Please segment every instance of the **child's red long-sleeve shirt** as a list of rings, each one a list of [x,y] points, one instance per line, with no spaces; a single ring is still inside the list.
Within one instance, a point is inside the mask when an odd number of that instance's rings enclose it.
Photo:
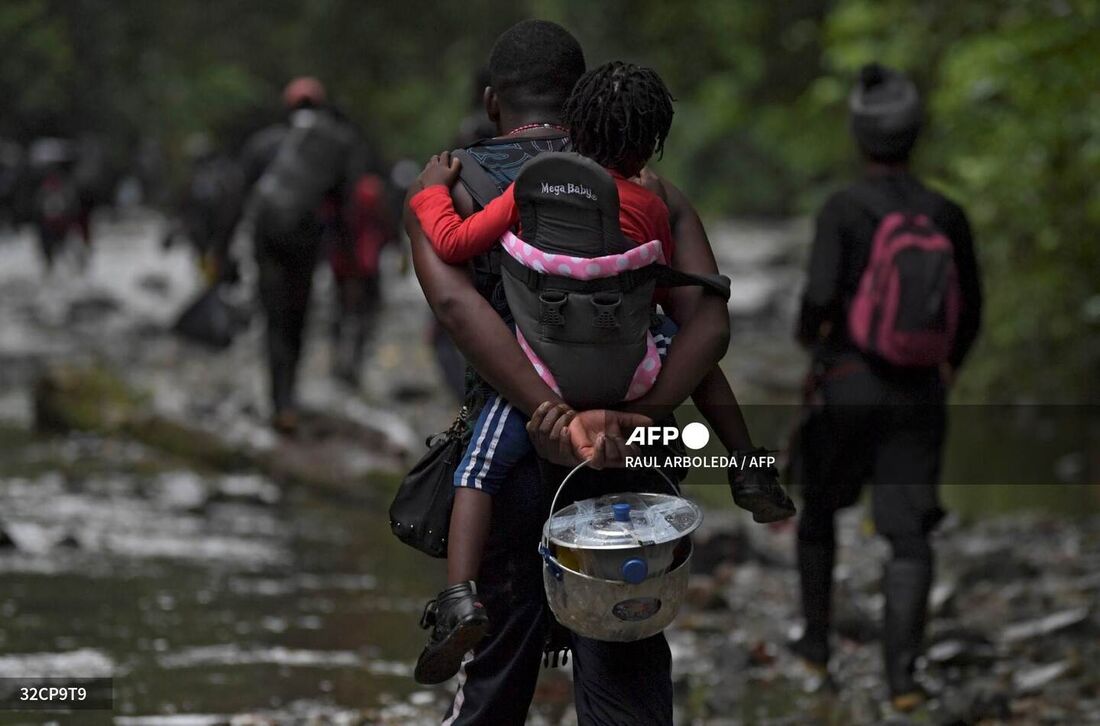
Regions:
[[[417,193],[410,201],[410,205],[440,258],[446,262],[453,264],[464,262],[489,250],[503,234],[519,222],[519,213],[511,186],[482,210],[462,220],[455,210],[449,188],[443,185],[432,185]],[[673,246],[667,206],[656,194],[612,172],[618,191],[620,203],[620,225],[625,236],[639,245],[655,239],[661,242],[666,261],[671,262]]]

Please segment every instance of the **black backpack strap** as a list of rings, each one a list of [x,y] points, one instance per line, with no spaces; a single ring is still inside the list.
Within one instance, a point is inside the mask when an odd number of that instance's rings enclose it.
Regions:
[[[467,150],[460,149],[452,152],[452,156],[460,160],[461,166],[459,179],[474,200],[481,208],[485,208],[489,203],[503,192],[491,175],[481,166]]]
[[[661,264],[655,264],[643,269],[652,269],[655,278],[659,286],[668,287],[701,286],[705,293],[717,295],[728,302],[731,292],[731,282],[729,277],[719,274],[699,274],[683,272]]]
[[[465,149],[452,150],[452,156],[460,160],[461,164],[459,180],[478,206],[483,209],[494,199],[502,194],[503,190],[494,179],[474,157]],[[498,246],[494,246],[484,255],[476,257],[473,264],[475,268],[492,275],[499,274],[501,259],[501,253]]]

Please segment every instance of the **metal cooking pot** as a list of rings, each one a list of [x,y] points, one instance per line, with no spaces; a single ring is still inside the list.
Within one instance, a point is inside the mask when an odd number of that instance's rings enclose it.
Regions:
[[[549,604],[558,622],[580,635],[604,641],[635,641],[661,632],[675,618],[686,590],[692,549],[688,536],[701,523],[702,513],[696,505],[678,496],[678,488],[660,469],[656,470],[676,495],[631,493],[609,495],[575,503],[557,513],[555,504],[567,483],[585,464],[578,465],[563,479],[551,506],[551,515],[544,526],[540,552],[544,560],[543,580]]]

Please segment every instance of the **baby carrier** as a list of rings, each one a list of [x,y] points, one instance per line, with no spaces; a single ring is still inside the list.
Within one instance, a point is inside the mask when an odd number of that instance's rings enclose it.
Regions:
[[[667,268],[660,241],[654,239],[635,246],[621,231],[617,187],[609,174],[595,162],[573,152],[544,153],[527,163],[516,179],[513,190],[519,213],[523,239],[509,232],[501,240],[504,253],[500,270],[508,303],[515,320],[518,342],[544,381],[575,408],[604,408],[643,396],[655,383],[661,364],[650,328],[654,310],[653,297],[655,286],[701,285],[705,291],[729,297],[729,279],[722,275],[692,275]]]

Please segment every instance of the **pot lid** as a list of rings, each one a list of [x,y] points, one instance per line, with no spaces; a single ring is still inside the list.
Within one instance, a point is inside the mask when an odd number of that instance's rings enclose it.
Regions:
[[[558,511],[547,521],[546,528],[549,539],[557,544],[576,548],[597,549],[613,549],[660,544],[680,539],[696,529],[702,521],[702,513],[697,505],[685,498],[662,494],[638,493],[621,493],[578,501]]]

